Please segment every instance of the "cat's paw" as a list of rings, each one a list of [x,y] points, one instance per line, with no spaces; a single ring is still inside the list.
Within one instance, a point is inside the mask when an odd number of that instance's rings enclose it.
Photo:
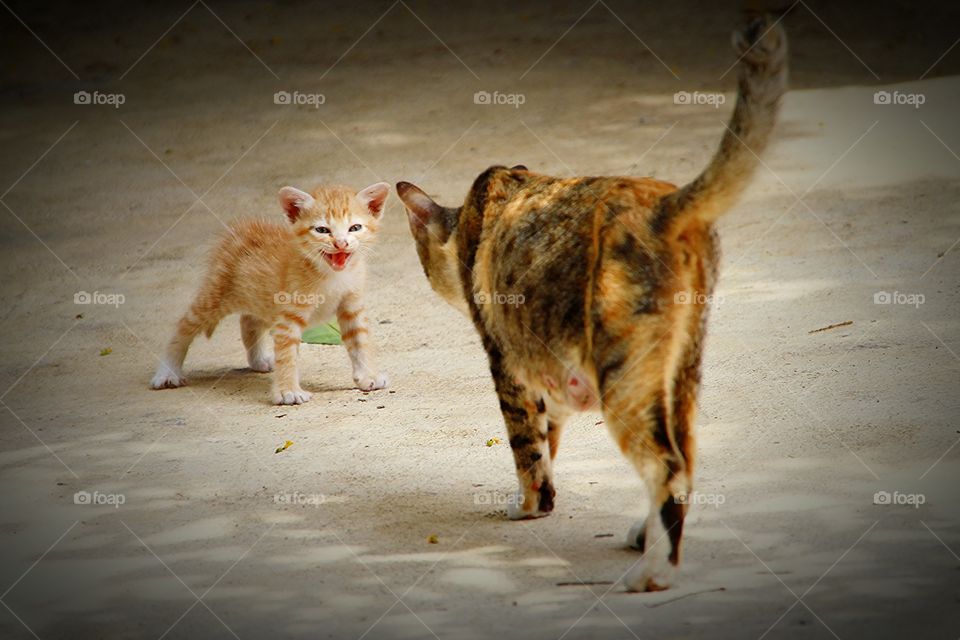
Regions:
[[[624,585],[627,590],[633,592],[650,592],[666,590],[674,583],[678,569],[665,560],[657,561],[644,557],[628,572],[624,579]]]
[[[542,500],[530,500],[526,501],[537,505],[535,507],[529,506],[524,502],[524,495],[521,491],[517,491],[509,497],[507,504],[507,515],[510,520],[518,520],[539,518],[547,516],[553,509],[552,495],[548,504],[543,504]]]
[[[355,377],[354,381],[358,389],[365,391],[369,391],[387,388],[389,383],[389,379],[387,375],[381,372],[380,374],[359,376]]]
[[[299,405],[308,402],[311,398],[313,394],[301,389],[294,389],[292,390],[285,390],[275,391],[273,395],[273,403],[277,405]]]
[[[182,372],[174,369],[165,365],[161,364],[151,381],[151,388],[156,390],[168,388],[177,388],[185,385],[187,381]]]
[[[271,354],[254,357],[249,360],[249,366],[252,371],[262,373],[266,373],[274,371],[275,365],[275,357]]]
[[[627,534],[627,543],[630,548],[641,551],[645,551],[646,519],[635,522]]]

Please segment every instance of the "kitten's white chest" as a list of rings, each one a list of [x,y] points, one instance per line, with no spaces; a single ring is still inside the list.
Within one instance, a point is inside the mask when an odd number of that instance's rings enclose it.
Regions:
[[[362,287],[363,275],[360,269],[349,269],[342,272],[334,273],[326,280],[322,292],[322,302],[318,304],[311,316],[308,324],[312,325],[330,321],[335,316],[337,309],[345,295],[358,290]]]

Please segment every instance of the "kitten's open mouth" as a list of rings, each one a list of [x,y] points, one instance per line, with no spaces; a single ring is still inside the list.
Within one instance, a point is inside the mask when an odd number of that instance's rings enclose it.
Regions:
[[[324,253],[324,258],[333,269],[337,271],[343,270],[352,254],[345,252],[340,252],[336,253]]]

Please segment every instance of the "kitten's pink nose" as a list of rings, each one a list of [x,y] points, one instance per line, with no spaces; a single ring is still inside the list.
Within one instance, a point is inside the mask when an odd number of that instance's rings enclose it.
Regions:
[[[346,249],[348,246],[348,241],[344,239],[334,239],[333,243],[335,248],[342,250]]]

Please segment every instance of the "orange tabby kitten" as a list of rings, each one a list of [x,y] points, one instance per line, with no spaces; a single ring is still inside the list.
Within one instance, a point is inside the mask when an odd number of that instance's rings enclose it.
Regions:
[[[362,251],[375,237],[390,186],[385,183],[376,183],[356,193],[345,186],[318,187],[312,195],[289,186],[280,190],[279,196],[288,224],[252,220],[235,223],[213,252],[208,272],[190,308],[180,320],[151,384],[154,389],[179,387],[187,383],[181,369],[191,342],[202,330],[209,338],[222,318],[232,313],[241,313],[241,332],[250,368],[261,373],[276,370],[271,397],[275,404],[302,404],[312,396],[300,386],[297,362],[302,330],[309,325],[324,322],[336,315],[353,368],[355,386],[365,391],[387,387],[387,377],[372,366],[369,332],[362,302],[365,268]],[[267,334],[272,333],[272,354]]]

